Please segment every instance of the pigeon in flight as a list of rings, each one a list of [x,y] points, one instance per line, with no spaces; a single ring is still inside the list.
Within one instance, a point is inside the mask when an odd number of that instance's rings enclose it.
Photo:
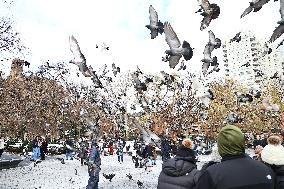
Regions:
[[[218,66],[217,60],[218,61],[216,56],[215,55],[212,59],[211,54],[212,50],[213,52],[214,46],[212,46],[208,43],[207,43],[204,49],[203,55],[204,53],[204,57],[201,61],[203,62],[202,68],[202,72],[204,76],[208,75],[207,72],[209,68],[209,66]],[[216,68],[215,68],[216,70],[218,69]]]
[[[209,44],[215,48],[212,49],[217,49],[221,47],[221,40],[218,38],[216,38],[214,33],[210,30],[208,31],[209,35],[209,40],[208,44]]]
[[[253,11],[254,12],[258,12],[263,6],[264,5],[270,1],[271,0],[253,0],[253,1],[249,3],[249,7],[247,7],[243,13],[240,18],[242,18],[247,15]]]
[[[116,77],[117,73],[120,73],[120,67],[116,67],[116,66],[113,62],[112,64],[112,70],[115,77]]]
[[[241,34],[240,36],[241,32],[239,32],[230,40],[230,44],[231,43],[234,41],[239,43],[241,40]]]
[[[146,25],[146,26],[151,32],[151,39],[153,39],[157,37],[159,32],[161,35],[164,31],[164,27],[163,23],[158,20],[158,15],[156,11],[152,5],[150,5],[149,10],[150,17],[149,15],[150,23],[150,25]]]
[[[74,58],[73,60],[69,61],[69,62],[74,64],[78,66],[81,73],[86,77],[91,77],[91,74],[87,66],[85,57],[82,53],[81,51],[78,43],[74,36],[70,36],[69,39],[70,49],[73,54]]]
[[[264,47],[265,45],[264,49],[265,49],[263,53],[262,52],[262,57],[263,57],[268,54],[271,54],[272,50],[267,44],[266,42],[265,44]]]
[[[186,66],[184,62],[185,61],[181,61],[181,64],[177,71],[184,70],[186,70]]]
[[[280,0],[280,10],[281,20],[277,22],[279,24],[273,32],[273,33],[269,41],[272,43],[273,42],[281,36],[284,32],[284,0]]]
[[[219,18],[218,17],[220,13],[220,7],[216,4],[210,4],[208,0],[198,0],[198,2],[201,7],[196,13],[199,12],[201,12],[201,15],[204,17],[202,21],[201,20],[201,25],[200,29],[201,31],[208,27],[213,19]]]
[[[166,22],[164,28],[165,35],[165,39],[170,48],[170,50],[166,50],[165,52],[168,56],[169,54],[169,66],[174,69],[177,64],[178,64],[181,57],[183,56],[186,61],[191,59],[193,55],[193,50],[190,45],[187,41],[183,41],[183,42],[182,46],[176,34],[170,24],[171,23]]]

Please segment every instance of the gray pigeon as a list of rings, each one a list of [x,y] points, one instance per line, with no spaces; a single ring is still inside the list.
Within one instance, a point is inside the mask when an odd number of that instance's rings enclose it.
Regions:
[[[242,18],[252,12],[252,11],[255,12],[259,11],[263,6],[265,4],[269,2],[271,0],[253,0],[253,1],[249,3],[249,7],[247,7],[243,13],[240,18]]]
[[[272,36],[271,36],[270,40],[271,44],[273,42],[281,36],[284,32],[284,0],[280,0],[280,10],[281,20],[277,22],[279,24],[273,32]]]
[[[150,23],[150,25],[146,25],[146,26],[151,32],[151,39],[153,39],[157,37],[159,32],[161,35],[164,31],[164,27],[163,23],[158,20],[158,15],[156,11],[152,5],[150,5],[149,10],[150,17],[149,15]]]
[[[239,32],[230,40],[230,44],[231,43],[234,41],[239,43],[241,40],[241,32]]]
[[[210,65],[214,66],[218,65],[217,61],[217,57],[216,56],[212,58],[211,55],[212,51],[214,50],[215,46],[210,43],[210,39],[209,41],[205,46],[203,54],[204,54],[204,57],[201,61],[203,62],[202,69],[203,75],[206,76]],[[217,69],[216,67],[215,69]]]
[[[164,28],[165,35],[165,39],[170,48],[170,50],[166,50],[165,53],[169,55],[169,66],[174,69],[177,64],[178,64],[181,57],[183,56],[185,60],[189,60],[192,58],[193,54],[193,50],[190,45],[187,41],[183,41],[182,48],[181,46],[180,48],[181,44],[176,34],[170,24],[171,23],[166,22]]]
[[[69,39],[70,49],[73,54],[74,58],[73,60],[69,61],[69,62],[74,64],[78,66],[81,73],[86,77],[91,77],[91,74],[87,66],[85,57],[82,53],[81,51],[78,43],[74,36],[70,36]]]
[[[208,31],[209,35],[209,40],[208,44],[212,45],[214,48],[215,49],[217,49],[221,47],[221,40],[220,39],[215,37],[214,33],[210,30]]]
[[[198,0],[199,4],[202,7],[195,13],[200,12],[202,13],[200,14],[204,17],[202,21],[201,20],[201,25],[200,29],[201,31],[208,27],[213,19],[219,18],[218,17],[220,13],[220,7],[216,4],[210,4],[208,0]]]
[[[117,73],[120,73],[120,67],[116,67],[114,63],[112,63],[112,70],[115,77],[116,77]]]

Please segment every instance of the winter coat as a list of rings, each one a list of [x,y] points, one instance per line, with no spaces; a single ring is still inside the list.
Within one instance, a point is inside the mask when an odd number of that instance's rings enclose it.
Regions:
[[[181,157],[177,156],[173,158],[165,161],[164,161],[161,172],[158,179],[158,189],[193,189],[198,179],[199,173],[199,172],[196,168],[196,166],[192,157]]]
[[[89,163],[88,161],[89,165],[91,165],[89,164],[96,165],[98,167],[100,167],[101,163],[100,153],[99,152],[98,147],[94,146],[93,146],[90,152],[89,159]]]
[[[276,189],[284,189],[284,147],[281,145],[271,145],[269,144],[263,148],[261,155],[261,158],[264,163],[270,166],[273,170],[276,176]]]
[[[147,145],[145,149],[146,153],[145,156],[148,157],[153,157],[153,147],[151,145]]]
[[[35,139],[32,141],[32,147],[35,148],[39,147],[38,141]]]
[[[221,163],[215,164],[207,168],[202,174],[199,179],[197,184],[196,189],[257,189],[274,189],[274,181],[275,177],[272,169],[260,162],[252,159],[243,154],[242,155],[226,156],[222,157]]]

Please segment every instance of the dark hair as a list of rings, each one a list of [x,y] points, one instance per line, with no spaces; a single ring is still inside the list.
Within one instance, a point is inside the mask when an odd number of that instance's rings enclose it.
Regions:
[[[187,148],[183,145],[180,145],[178,148],[176,155],[182,157],[195,157],[195,154],[193,150],[189,148]]]

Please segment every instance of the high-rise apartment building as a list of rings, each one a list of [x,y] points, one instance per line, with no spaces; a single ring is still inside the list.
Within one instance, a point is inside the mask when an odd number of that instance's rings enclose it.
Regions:
[[[273,45],[268,43],[264,40],[259,40],[255,38],[254,34],[248,31],[244,31],[240,33],[241,38],[240,42],[232,41],[229,39],[224,41],[222,46],[223,50],[224,65],[226,78],[230,78],[236,80],[249,87],[257,86],[262,87],[266,85],[270,78],[277,72],[279,77],[283,78],[283,73],[284,60],[283,56],[279,50]]]

